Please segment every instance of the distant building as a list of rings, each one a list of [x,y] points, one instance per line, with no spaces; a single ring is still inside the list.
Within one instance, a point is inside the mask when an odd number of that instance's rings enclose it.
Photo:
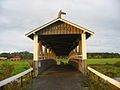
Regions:
[[[19,56],[15,56],[17,57],[8,58],[4,57],[0,57],[0,61],[8,60],[11,61],[17,61],[21,60],[21,57]]]
[[[5,57],[0,57],[0,60],[7,60],[7,58]]]
[[[11,61],[17,61],[21,60],[21,57],[20,56],[17,56],[12,58],[8,59]]]

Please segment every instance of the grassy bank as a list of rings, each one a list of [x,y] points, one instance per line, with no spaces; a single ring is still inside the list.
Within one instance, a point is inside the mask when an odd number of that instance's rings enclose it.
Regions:
[[[108,58],[106,59],[88,59],[86,60],[87,64],[114,64],[120,61],[120,58]]]
[[[86,61],[89,66],[102,73],[108,76],[113,78],[118,77],[120,77],[120,58],[108,58],[104,59],[87,59]],[[65,64],[68,63],[67,59],[60,59],[59,61]]]
[[[104,64],[101,64],[97,65],[91,65],[89,66],[100,72],[112,78],[115,78],[120,77],[120,67],[114,66],[116,65],[108,64],[109,65]]]
[[[120,58],[110,58],[106,59],[90,59],[86,60],[88,65],[93,68],[102,73],[108,76],[113,78],[120,77]]]
[[[0,61],[0,70],[2,70],[1,64],[2,66],[4,64],[9,65],[7,64],[12,65],[13,65],[14,68],[12,74],[14,75],[24,71],[28,69],[29,67],[30,69],[30,66],[28,62],[26,61]]]
[[[0,80],[4,79],[17,74],[22,72],[30,68],[30,64],[26,61],[0,61]]]

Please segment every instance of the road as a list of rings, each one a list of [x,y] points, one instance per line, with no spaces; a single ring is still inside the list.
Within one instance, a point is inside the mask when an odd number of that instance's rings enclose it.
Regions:
[[[58,65],[54,66],[50,68],[46,71],[44,72],[36,78],[33,81],[31,85],[27,90],[88,90],[88,83],[86,77],[84,77],[81,73],[71,66],[69,65]]]

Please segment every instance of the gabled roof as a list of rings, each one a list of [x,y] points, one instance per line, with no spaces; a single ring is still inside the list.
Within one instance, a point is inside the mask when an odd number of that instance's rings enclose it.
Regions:
[[[62,18],[58,18],[56,19],[55,19],[37,28],[31,31],[26,34],[25,35],[29,37],[29,35],[33,34],[42,29],[58,21],[61,21],[71,25],[75,27],[88,33],[92,35],[95,33],[85,28],[71,22]]]

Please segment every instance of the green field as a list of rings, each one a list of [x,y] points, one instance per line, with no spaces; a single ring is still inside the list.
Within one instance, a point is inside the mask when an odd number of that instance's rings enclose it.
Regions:
[[[89,66],[102,73],[108,76],[113,78],[118,77],[120,77],[120,58],[109,58],[105,59],[87,59],[86,61]],[[64,59],[59,60],[65,64],[69,62],[65,59]]]
[[[0,70],[2,70],[2,69],[1,65],[4,64],[9,65],[7,64],[12,65],[14,66],[14,69],[12,74],[14,75],[24,71],[28,69],[29,67],[30,69],[30,66],[28,62],[26,61],[0,61]]]
[[[102,73],[112,78],[120,77],[120,58],[109,58],[107,59],[90,59],[86,60],[88,65],[93,68]]]
[[[105,74],[111,77],[120,77],[120,58],[110,58],[108,59],[88,59],[86,60],[87,64],[100,72]],[[24,71],[30,68],[30,63],[28,61],[22,60],[24,61],[0,61],[0,77],[3,76],[7,76],[7,74],[11,74],[9,75],[8,76],[8,77],[14,75],[15,75]],[[62,63],[66,64],[68,63],[67,59],[60,59],[58,60],[59,62],[57,63]],[[11,72],[13,73],[10,73]]]
[[[86,60],[87,64],[115,64],[116,62],[120,62],[120,58],[109,58],[105,59],[88,59]]]
[[[4,79],[17,74],[22,72],[30,68],[30,64],[26,61],[0,61],[0,80]]]

